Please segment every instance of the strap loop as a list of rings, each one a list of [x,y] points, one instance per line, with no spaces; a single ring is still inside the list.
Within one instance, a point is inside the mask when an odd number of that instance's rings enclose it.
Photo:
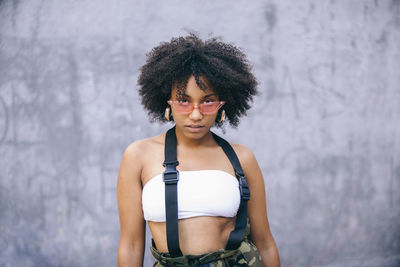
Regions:
[[[165,160],[163,163],[163,166],[166,167],[169,165],[171,165],[175,166],[175,167],[179,165],[179,161],[175,160],[176,161],[169,161]]]

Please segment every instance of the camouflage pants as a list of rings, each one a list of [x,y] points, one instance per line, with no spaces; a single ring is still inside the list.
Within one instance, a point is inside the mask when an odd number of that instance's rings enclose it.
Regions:
[[[258,252],[257,248],[248,238],[250,231],[250,225],[247,220],[247,226],[244,233],[244,238],[238,249],[232,250],[227,250],[223,249],[200,255],[185,255],[181,257],[171,258],[168,253],[161,253],[155,248],[154,244],[150,247],[151,253],[157,260],[153,267],[197,266],[222,267],[243,267],[247,266],[258,267],[265,267]]]
[[[256,247],[251,241],[246,238],[242,242],[239,248],[235,250],[224,250],[224,249],[200,255],[186,255],[179,257],[171,258],[168,253],[161,253],[153,246],[151,247],[151,251],[156,260],[157,260],[153,267],[164,267],[187,266],[199,266],[222,267],[242,267],[246,266],[259,267],[263,267],[264,265]]]
[[[153,267],[181,267],[185,266],[196,267],[194,266],[203,267],[243,267],[247,266],[256,267],[264,267],[261,257],[256,247],[252,241],[248,239],[250,232],[250,224],[248,220],[244,233],[244,237],[242,242],[238,249],[234,250],[227,250],[223,249],[200,255],[186,255],[179,257],[171,258],[168,253],[160,253],[155,247],[154,242],[152,242],[152,246],[150,247],[152,255],[155,257],[156,261]]]

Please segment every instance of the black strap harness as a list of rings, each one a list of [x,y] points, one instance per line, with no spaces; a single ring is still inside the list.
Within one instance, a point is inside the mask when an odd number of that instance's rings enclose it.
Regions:
[[[165,171],[163,174],[163,179],[165,186],[166,229],[167,242],[169,253],[171,257],[178,257],[182,255],[179,245],[178,218],[177,184],[179,180],[179,171],[175,169],[179,163],[177,160],[177,149],[176,151],[177,141],[174,127],[167,131],[165,139],[165,150],[164,148],[165,160],[162,166],[166,167]],[[215,140],[225,153],[229,159],[234,169],[237,178],[239,182],[240,198],[240,205],[236,217],[235,228],[230,234],[226,248],[228,250],[238,249],[242,241],[243,235],[247,222],[247,202],[250,198],[250,193],[245,176],[237,156],[230,144],[227,141],[213,133],[212,134]]]

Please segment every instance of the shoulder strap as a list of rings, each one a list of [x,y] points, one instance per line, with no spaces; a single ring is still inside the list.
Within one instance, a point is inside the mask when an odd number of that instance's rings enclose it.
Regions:
[[[163,165],[166,168],[163,174],[163,179],[165,186],[165,198],[166,220],[166,224],[167,244],[169,253],[173,257],[178,257],[183,255],[179,247],[178,217],[177,187],[177,185],[179,178],[179,173],[176,169],[176,167],[179,163],[177,160],[177,154],[176,150],[177,142],[175,131],[175,126],[167,131],[165,139],[165,146],[164,150],[165,158]]]
[[[214,138],[224,151],[233,166],[237,178],[239,182],[240,197],[241,197],[239,209],[237,215],[235,224],[235,228],[230,234],[227,244],[226,249],[228,250],[237,249],[240,245],[243,239],[243,235],[247,225],[247,219],[248,215],[247,206],[247,202],[250,198],[250,192],[245,176],[238,158],[231,145],[224,139],[213,133],[212,133]]]
[[[178,257],[183,255],[179,247],[178,216],[177,189],[177,185],[179,178],[179,173],[176,169],[177,164],[178,166],[176,147],[177,143],[175,131],[175,126],[167,131],[165,139],[165,147],[164,152],[165,156],[165,160],[163,164],[166,168],[163,174],[163,179],[165,186],[166,227],[168,251],[171,257]],[[230,234],[226,248],[228,250],[236,249],[240,246],[247,223],[247,202],[250,197],[250,193],[245,176],[237,156],[230,144],[225,140],[212,132],[213,137],[226,154],[232,165],[239,183],[240,197],[241,197],[239,209],[236,217],[235,228]]]

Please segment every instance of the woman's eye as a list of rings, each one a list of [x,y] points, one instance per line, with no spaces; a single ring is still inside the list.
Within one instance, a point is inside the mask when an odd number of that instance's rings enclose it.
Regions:
[[[210,99],[206,99],[205,101],[204,99],[204,103],[213,103],[214,101]]]
[[[180,102],[178,103],[183,104],[187,104],[188,102],[188,100],[184,99],[178,101]]]

